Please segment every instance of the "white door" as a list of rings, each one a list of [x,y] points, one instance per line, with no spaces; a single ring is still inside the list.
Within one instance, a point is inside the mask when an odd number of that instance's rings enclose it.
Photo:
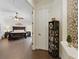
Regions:
[[[37,19],[36,23],[37,21],[36,27],[37,25],[37,37],[36,41],[37,43],[36,44],[38,49],[48,49],[48,9],[44,8],[40,8],[42,9],[38,9],[36,16],[37,14],[37,17],[36,21]]]

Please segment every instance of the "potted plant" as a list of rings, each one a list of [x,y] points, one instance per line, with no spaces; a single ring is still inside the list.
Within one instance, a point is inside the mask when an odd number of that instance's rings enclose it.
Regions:
[[[67,35],[67,38],[68,46],[71,47],[71,44],[72,40],[70,35]]]

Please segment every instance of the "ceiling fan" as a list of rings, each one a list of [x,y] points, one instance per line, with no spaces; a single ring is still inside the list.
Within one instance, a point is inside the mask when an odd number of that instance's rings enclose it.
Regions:
[[[18,12],[15,13],[17,14],[13,17],[16,19],[20,19],[18,20],[23,19],[25,18],[18,16]]]
[[[25,19],[22,17],[18,16],[18,12],[16,12],[16,15],[14,17],[17,22],[16,25],[21,25],[23,24],[17,21],[20,21],[21,19]]]
[[[9,15],[10,19],[16,20],[20,21],[18,20],[23,20],[25,18],[18,16],[19,13],[17,11],[15,16],[10,16]]]

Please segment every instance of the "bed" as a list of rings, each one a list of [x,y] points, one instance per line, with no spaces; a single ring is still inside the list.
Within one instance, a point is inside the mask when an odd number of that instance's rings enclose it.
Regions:
[[[22,26],[13,26],[12,29],[13,29],[10,33],[9,31],[9,36],[8,39],[10,40],[16,39],[20,38],[18,39],[22,38],[26,38],[26,28]]]

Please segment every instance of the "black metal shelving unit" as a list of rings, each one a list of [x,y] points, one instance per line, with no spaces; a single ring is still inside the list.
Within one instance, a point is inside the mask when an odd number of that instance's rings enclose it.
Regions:
[[[52,57],[59,58],[59,21],[55,20],[54,21],[50,21],[48,26],[49,28],[48,41],[48,49],[49,53]]]

